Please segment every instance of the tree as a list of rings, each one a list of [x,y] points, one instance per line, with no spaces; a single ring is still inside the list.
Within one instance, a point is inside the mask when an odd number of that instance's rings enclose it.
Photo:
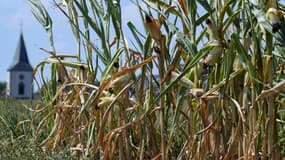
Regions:
[[[7,83],[8,82],[0,82],[0,96],[5,96],[6,94],[6,89],[7,85],[6,87]]]

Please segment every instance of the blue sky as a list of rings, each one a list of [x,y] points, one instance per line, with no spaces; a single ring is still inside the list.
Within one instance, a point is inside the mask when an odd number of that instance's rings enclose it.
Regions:
[[[15,52],[22,26],[22,29],[30,62],[34,68],[40,61],[44,60],[48,55],[40,50],[39,48],[44,48],[49,50],[50,48],[47,35],[43,28],[36,20],[33,16],[30,10],[27,0],[2,0],[0,7],[0,50],[1,54],[0,63],[0,81],[7,81],[7,69],[12,61]],[[41,0],[47,8],[53,21],[54,37],[55,45],[57,52],[68,53],[76,53],[76,43],[74,39],[68,23],[66,18],[52,5],[52,0]],[[138,17],[137,9],[135,5],[126,0],[122,0],[122,12],[123,22],[126,24],[127,21],[130,20],[135,23],[140,21]],[[127,27],[125,25],[122,27]]]

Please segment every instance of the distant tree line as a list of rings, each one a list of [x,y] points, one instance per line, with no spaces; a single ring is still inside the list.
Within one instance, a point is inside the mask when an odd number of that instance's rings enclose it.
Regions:
[[[6,94],[6,84],[8,83],[4,82],[0,82],[0,96],[5,96]]]

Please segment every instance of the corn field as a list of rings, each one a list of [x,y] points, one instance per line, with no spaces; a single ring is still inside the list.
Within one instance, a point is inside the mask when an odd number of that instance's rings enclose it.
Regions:
[[[29,0],[32,13],[46,31],[50,42],[50,49],[41,49],[50,55],[36,66],[34,73],[42,75],[46,69],[50,70],[49,80],[42,78],[38,79],[43,85],[43,102],[34,109],[33,123],[37,126],[36,135],[40,147],[46,151],[59,152],[63,146],[70,146],[70,153],[83,159],[94,157],[105,159],[232,159],[282,159],[285,155],[285,98],[284,94],[285,84],[284,76],[285,68],[285,23],[284,19],[285,5],[276,0],[170,0],[134,0],[129,2],[137,6],[143,27],[134,23],[122,21],[121,6],[120,0],[69,0],[53,1],[56,10],[59,10],[68,21],[77,45],[77,50],[72,53],[58,53],[54,47],[52,19],[45,7],[39,0]],[[130,32],[129,40],[126,35],[126,29]],[[123,24],[127,24],[128,28],[122,28]]]

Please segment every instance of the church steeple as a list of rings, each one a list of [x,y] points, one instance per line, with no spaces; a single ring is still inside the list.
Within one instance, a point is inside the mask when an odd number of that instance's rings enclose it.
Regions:
[[[12,63],[8,68],[8,71],[33,71],[33,69],[29,62],[28,56],[27,53],[23,36],[22,31],[20,35],[20,36],[16,50]]]
[[[7,96],[13,97],[16,98],[32,98],[33,96],[33,69],[29,62],[28,55],[26,49],[22,31],[21,31],[15,54],[13,60],[11,64],[8,68],[8,72],[7,91]]]

